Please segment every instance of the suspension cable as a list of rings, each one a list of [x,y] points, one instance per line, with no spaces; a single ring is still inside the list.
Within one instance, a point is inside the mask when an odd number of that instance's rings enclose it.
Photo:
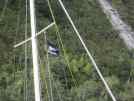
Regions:
[[[26,42],[25,47],[25,62],[24,75],[24,101],[28,101],[28,95],[27,91],[28,93],[28,88],[27,84],[28,78],[27,80],[28,77],[27,76],[28,62],[28,47],[27,49],[28,46]],[[25,10],[25,39],[27,39],[27,38],[28,34],[27,36],[28,32],[28,28],[27,30],[28,24],[28,0],[25,0],[25,5],[26,3]]]
[[[62,99],[62,97],[57,87],[57,84],[55,82],[54,85],[58,95],[60,101],[64,101]],[[52,80],[54,83],[54,79],[52,74]]]
[[[76,33],[76,34],[81,42],[84,48],[92,62],[94,66],[94,67],[98,74],[105,86],[107,91],[112,99],[113,101],[117,101],[111,90],[103,76],[95,61],[93,57],[89,51],[86,45],[81,36],[74,23],[66,9],[62,1],[60,0],[58,0],[61,6],[67,17],[73,28]]]
[[[44,66],[45,68],[45,63],[43,62],[42,61],[40,56],[39,63],[41,66],[41,79],[45,82],[43,82],[42,81],[41,88],[42,89],[44,89],[44,92],[46,89],[46,95],[43,97],[45,97],[45,101],[51,101],[50,98],[50,96],[48,90],[48,86],[46,78],[46,75],[43,74],[45,74],[45,70]],[[45,86],[45,90],[43,87],[43,83],[46,85]],[[43,58],[43,60],[44,60],[44,59]]]
[[[52,79],[51,74],[51,70],[50,66],[49,59],[48,49],[46,48],[48,48],[47,41],[46,33],[44,31],[45,44],[46,58],[46,64],[48,75],[49,83],[50,91],[51,101],[54,101],[53,94],[52,82],[51,77]]]
[[[15,45],[17,40],[16,39],[16,38],[19,31],[20,23],[20,19],[21,11],[21,0],[19,2],[18,10],[19,8],[20,11],[18,11],[17,20],[16,30],[15,35],[16,33],[15,41]]]
[[[57,24],[56,19],[54,15],[54,13],[51,6],[50,0],[47,0],[47,1],[50,11],[52,18],[55,23],[55,27],[57,32],[56,33],[57,36],[59,40],[58,45],[59,43],[59,47],[61,43],[61,47],[63,51],[66,63],[67,63],[69,71],[73,80],[75,87],[79,86],[78,85],[77,81],[74,76],[71,70],[71,66],[70,66],[69,62],[65,48],[60,34],[58,25]]]
[[[46,94],[44,95],[45,99],[45,101],[51,101],[50,96],[48,89],[48,86],[46,78],[46,70],[45,70],[47,66],[46,65],[45,61],[42,61],[47,59],[46,58],[44,55],[44,54],[40,56],[39,55],[40,59],[39,57],[39,63],[41,67],[41,76],[42,82],[41,89],[44,89],[45,92],[46,90]],[[40,47],[41,45],[40,41],[39,43],[38,43]],[[39,48],[40,50],[38,51],[42,51],[43,50]],[[43,56],[43,59],[42,58],[41,60],[41,56]],[[44,83],[45,87],[45,89],[43,86]],[[45,50],[45,45],[44,48]],[[45,53],[44,51],[43,53]],[[43,81],[44,81],[44,82],[43,83]],[[43,91],[44,90],[42,90],[42,91]]]

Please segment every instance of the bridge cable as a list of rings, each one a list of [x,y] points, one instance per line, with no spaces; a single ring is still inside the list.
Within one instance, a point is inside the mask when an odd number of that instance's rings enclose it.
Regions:
[[[59,43],[60,43],[64,54],[65,60],[68,66],[69,71],[73,80],[75,87],[79,86],[78,85],[78,84],[74,76],[72,70],[71,72],[71,67],[69,63],[68,57],[63,43],[59,30],[59,28],[57,24],[56,19],[54,15],[54,13],[51,6],[50,1],[51,0],[47,0],[48,5],[51,13],[52,18],[55,23],[55,27],[57,32],[56,33],[57,36],[59,40],[58,44]]]
[[[41,79],[42,79],[42,83],[41,83],[41,89],[44,89],[44,91],[46,91],[46,94],[44,96],[45,97],[45,101],[51,101],[50,95],[48,89],[49,88],[47,83],[46,76],[48,76],[46,75],[46,70],[45,70],[48,67],[46,66],[46,61],[43,61],[43,60],[46,60],[46,56],[44,56],[44,54],[41,55],[41,56],[39,56],[40,58],[39,58],[39,64],[41,68],[41,72],[40,73],[41,73]],[[38,42],[39,46],[41,46],[41,42]],[[39,48],[39,51],[42,51],[42,49],[41,48]],[[44,50],[46,50],[45,45],[44,45]],[[43,84],[45,85],[45,88],[43,87]],[[43,59],[42,58],[41,56],[43,56]],[[46,53],[43,51],[43,53]],[[43,33],[43,32],[42,32]],[[46,54],[45,54],[46,55]],[[44,81],[44,82],[43,82]],[[43,91],[43,90],[42,91]]]
[[[61,49],[62,47],[62,49],[64,53],[63,56],[64,54],[64,58],[67,64],[67,66],[70,68],[68,68],[70,73],[73,80],[74,85],[76,86],[76,84],[77,84],[73,74],[71,70],[71,65],[70,67],[69,61],[67,57],[67,56],[64,46],[62,39],[60,35],[59,29],[57,23],[56,24],[56,19],[54,15],[54,13],[52,9],[52,7],[50,1],[51,0],[47,0],[48,6],[53,20],[55,24],[56,31],[56,35],[58,39],[57,38],[58,45]],[[67,87],[68,86],[67,82],[68,84],[68,80],[66,75],[63,76],[65,76],[66,86]],[[63,72],[66,73],[66,71],[63,67]],[[60,40],[60,41],[59,42],[59,40]]]
[[[95,61],[93,57],[89,51],[84,41],[81,36],[74,23],[68,12],[65,7],[62,1],[60,0],[58,0],[61,6],[67,17],[73,28],[76,33],[76,34],[81,42],[84,48],[87,53],[87,54],[92,62],[94,67],[98,74],[100,78],[104,84],[106,88],[106,89],[113,101],[117,101],[110,88],[103,76]]]
[[[51,78],[52,78],[50,65],[49,60],[48,48],[47,50],[48,47],[47,42],[47,37],[45,32],[44,31],[45,44],[46,58],[46,65],[48,74],[49,78],[48,76],[49,82],[50,91],[51,101],[54,101],[53,94],[52,82]]]
[[[28,82],[28,79],[27,74],[28,76],[27,72],[28,68],[28,45],[26,42],[25,47],[25,62],[24,75],[24,101],[28,101],[28,84],[27,86]],[[28,35],[27,36],[28,32],[28,0],[25,0],[26,5],[25,8],[25,39],[27,39]]]
[[[62,97],[57,87],[58,87],[57,84],[57,82],[55,82],[54,85],[57,92],[58,98],[59,96],[59,101],[63,101]],[[54,83],[54,78],[52,74],[52,80]]]

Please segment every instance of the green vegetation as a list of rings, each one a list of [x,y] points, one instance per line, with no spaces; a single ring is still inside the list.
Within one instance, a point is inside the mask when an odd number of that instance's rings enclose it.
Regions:
[[[95,59],[99,67],[106,79],[118,101],[134,101],[134,86],[133,88],[134,80],[134,54],[133,50],[128,50],[116,32],[112,28],[110,24],[105,15],[100,8],[96,0],[63,0],[65,5],[71,16],[74,22],[85,42]],[[60,56],[56,57],[50,55],[49,60],[51,69],[52,79],[52,84],[54,100],[55,101],[112,101],[105,89],[92,64],[72,28],[60,6],[56,0],[51,0],[52,8],[53,8],[57,23],[64,46],[64,51],[62,48],[61,42],[59,42],[59,38],[56,34],[56,28],[52,28],[48,30],[47,35],[48,40],[54,43],[59,47],[60,51]],[[26,101],[25,95],[27,94],[28,101],[34,101],[33,82],[32,64],[31,49],[31,45],[32,44],[28,43],[28,67],[29,68],[25,69],[25,64],[24,45],[16,49],[12,49],[14,44],[24,40],[25,30],[25,0],[9,0],[7,8],[4,15],[5,15],[0,22],[0,53],[1,51],[0,58],[0,101]],[[50,88],[47,93],[47,89],[49,86],[48,78],[46,75],[46,53],[44,49],[44,36],[43,34],[38,37],[38,39],[40,58],[41,81],[42,85],[42,96],[44,101],[48,101],[48,95],[50,92]],[[38,31],[52,22],[52,20],[46,0],[36,0],[37,27]],[[132,13],[130,5],[133,5],[134,1],[126,0],[118,0],[118,3],[114,0],[113,4],[120,9],[126,8]],[[127,18],[126,20],[133,26],[134,22],[133,17],[131,20],[131,13],[127,13],[129,14],[123,16],[124,19]],[[2,14],[2,9],[4,5],[4,0],[0,0],[0,14]],[[28,15],[28,35],[30,38],[30,21]],[[123,6],[123,1],[127,2]],[[25,89],[26,85],[27,81],[27,89]]]
[[[122,19],[126,21],[127,23],[128,21],[128,24],[132,26],[134,29],[134,5],[133,7],[134,3],[133,0],[113,0],[113,4],[120,12]]]

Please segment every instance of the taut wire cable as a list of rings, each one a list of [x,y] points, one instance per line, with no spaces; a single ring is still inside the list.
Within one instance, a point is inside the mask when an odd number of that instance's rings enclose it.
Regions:
[[[84,48],[87,53],[87,55],[88,55],[90,60],[91,60],[92,63],[100,78],[104,84],[106,88],[106,89],[113,101],[117,101],[110,88],[103,76],[100,70],[95,61],[93,57],[89,51],[86,45],[81,36],[74,23],[66,9],[62,1],[60,0],[58,0],[61,6],[67,17],[73,28],[76,33],[76,34],[81,42]]]
[[[51,101],[54,101],[53,92],[52,83],[51,70],[49,60],[48,48],[47,50],[48,46],[47,43],[47,39],[46,32],[44,32],[45,44],[46,58],[46,67],[47,69],[49,82],[50,92]]]
[[[65,60],[68,66],[69,71],[73,80],[75,87],[79,86],[78,85],[78,84],[74,76],[72,70],[71,72],[71,67],[69,63],[69,62],[65,48],[60,34],[58,25],[57,24],[55,16],[54,18],[54,13],[51,6],[50,1],[51,0],[47,0],[47,1],[50,11],[52,18],[55,23],[55,27],[57,32],[56,33],[57,36],[59,40],[58,45],[60,42],[61,46],[61,47],[64,53]],[[59,44],[59,46],[60,46],[60,45]]]
[[[24,75],[24,101],[28,101],[28,85],[27,87],[28,79],[27,75],[28,63],[28,46],[26,42],[25,47],[25,62]],[[26,3],[25,10],[25,39],[27,39],[28,35],[27,36],[28,32],[28,28],[27,30],[28,24],[28,0],[25,0],[25,5]]]

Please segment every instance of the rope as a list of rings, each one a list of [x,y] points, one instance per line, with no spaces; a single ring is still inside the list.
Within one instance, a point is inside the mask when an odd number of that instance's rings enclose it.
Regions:
[[[19,30],[20,25],[19,27],[20,23],[20,19],[21,11],[19,11],[17,17],[17,23],[16,30],[15,35],[16,33],[15,41],[15,45],[16,43],[17,39],[16,41],[17,34]],[[21,0],[19,2],[19,4],[18,9],[21,10],[21,2],[22,4]]]
[[[27,66],[28,60],[27,62],[28,56],[27,49],[28,51],[27,47],[28,47],[26,42],[25,47],[25,64],[24,77],[24,81],[25,79],[24,84],[24,101],[28,101],[28,95],[27,97],[28,93],[27,94],[28,90],[27,82],[28,78],[27,80],[28,76],[27,78],[27,72],[28,64]],[[28,0],[25,1],[26,5],[25,10],[26,11],[25,14],[26,14],[25,19],[25,39],[27,39],[28,34],[27,36],[28,32],[28,28],[27,30],[28,24]]]
[[[47,46],[47,39],[46,39],[47,37],[46,37],[46,33],[44,32],[45,42],[46,44],[45,44],[45,50],[46,50],[46,64],[47,64],[47,68],[48,68],[48,75],[49,75],[49,84],[50,84],[50,96],[52,97],[49,99],[49,101],[54,101],[54,98],[53,98],[53,89],[52,89],[52,83],[54,80],[53,80],[53,77],[50,70],[49,54],[48,54],[48,49],[47,48],[48,46]],[[56,84],[54,83],[54,85],[58,94],[58,97],[59,97],[60,101],[62,101],[61,96],[60,96],[60,93],[58,92]],[[45,82],[46,82],[46,79]],[[46,84],[47,84],[47,83]],[[50,100],[51,99],[51,100]]]
[[[15,31],[14,44],[16,44],[17,38],[17,34],[19,29],[20,19],[20,13],[21,12],[17,11],[17,15],[16,20],[17,18],[16,23],[17,21],[16,25],[15,29],[16,27]],[[15,55],[13,56],[14,60],[14,62],[16,62],[16,53],[14,52],[16,52],[14,48],[13,52]],[[19,1],[18,4],[18,9],[22,8],[21,7],[21,1]],[[16,73],[15,73],[17,68],[15,68],[14,71],[14,81],[15,79]],[[4,30],[6,31],[6,26]],[[13,64],[16,65],[16,63]],[[8,22],[7,23],[8,25]]]
[[[53,94],[52,84],[51,77],[51,73],[49,61],[49,56],[47,46],[48,48],[47,44],[46,33],[44,32],[45,43],[46,57],[46,65],[48,74],[49,78],[48,76],[49,82],[50,87],[49,85],[50,89],[50,91],[51,101],[54,101]]]
[[[44,76],[45,80],[45,85],[47,92],[47,94],[49,101],[52,101],[50,99],[50,95],[49,95],[47,82],[46,78]],[[45,74],[45,73],[44,72],[44,74]],[[46,99],[47,101],[47,98]]]
[[[46,79],[45,78],[45,83],[46,87],[45,85],[47,92],[47,94],[49,101],[51,101],[50,98],[49,92],[48,91],[48,87]],[[46,99],[47,101],[47,98]]]
[[[44,66],[44,62],[41,61],[41,58],[40,60],[40,64],[42,64],[41,69],[41,76],[45,84],[45,88],[44,91],[46,88],[46,92],[47,96],[46,94],[46,100],[44,101],[48,101],[49,98],[49,101],[52,101],[50,99],[50,95],[49,95],[47,82],[46,77],[44,74],[45,74],[45,69],[43,68]],[[43,58],[43,60],[44,60],[44,59]],[[43,87],[42,86],[42,88],[43,88]],[[47,97],[48,97],[48,98],[47,99]]]
[[[58,38],[59,39],[58,44],[60,43],[64,54],[65,60],[68,66],[69,71],[73,80],[75,87],[79,86],[78,85],[78,84],[71,70],[71,66],[70,66],[69,62],[66,51],[65,52],[65,48],[60,34],[58,24],[57,26],[56,17],[55,19],[54,15],[50,2],[50,0],[47,0],[48,5],[51,13],[52,18],[55,23],[56,30],[57,30],[56,34]],[[59,44],[59,46],[60,46],[60,45]]]
[[[54,85],[58,95],[60,101],[63,101],[60,93],[58,90],[57,85],[55,82]],[[54,81],[53,76],[52,77],[52,81]]]
[[[14,82],[16,78],[16,71],[17,71],[17,68],[16,65],[20,67],[21,66],[21,61],[20,61],[20,58],[19,58],[18,62],[20,62],[18,63],[19,65],[16,64],[16,55],[15,52],[16,52],[15,49],[13,49],[13,53],[14,55],[13,55],[13,64],[14,64],[15,68],[14,68],[13,76],[14,76]],[[16,44],[17,34],[19,29],[19,24],[20,24],[20,11],[17,11],[17,17],[16,17],[17,21],[16,21],[17,23],[16,22],[15,37],[14,37],[14,44]],[[21,4],[22,3],[21,0],[18,2],[18,7],[17,8],[20,10],[21,9]],[[3,11],[3,14],[2,17],[4,17],[4,14],[7,7],[7,4],[5,4],[5,8],[4,8],[5,10]],[[6,31],[6,28],[8,28],[6,25],[4,31]],[[6,21],[8,25],[8,21]],[[16,92],[16,93],[18,93]],[[7,0],[8,1],[8,0]],[[19,64],[20,63],[20,64]]]
[[[76,33],[84,48],[87,53],[93,64],[95,69],[100,77],[106,88],[106,89],[113,101],[117,101],[111,90],[103,76],[96,63],[93,57],[89,51],[81,36],[76,27],[70,16],[65,7],[61,0],[58,0],[61,6],[67,17],[73,28]]]
[[[48,83],[47,85],[46,74],[45,76],[46,72],[44,67],[46,67],[45,62],[41,61],[46,59],[44,56],[42,60],[41,57],[41,56],[45,55],[43,54],[41,55],[39,61],[40,59],[41,71],[41,78],[44,82],[45,86],[44,92],[46,89],[46,94],[44,95],[45,99],[45,101],[51,101],[50,96],[48,89]],[[41,46],[41,42],[38,42],[39,46]],[[42,51],[41,47],[40,49],[39,47],[39,51]],[[43,85],[41,86],[42,88],[40,89],[43,89]],[[43,53],[44,53],[44,52],[43,51]]]
[[[62,48],[62,51],[64,49],[64,46],[60,36],[59,29],[57,25],[56,20],[54,16],[54,14],[50,3],[50,0],[47,0],[48,5],[52,18],[55,24],[55,27],[57,31],[56,33],[57,37],[58,37],[57,42],[58,42],[58,46]],[[68,83],[67,76],[65,76],[65,81],[66,81],[66,87],[68,86],[67,83]],[[73,81],[76,81],[74,80],[74,76],[73,75],[71,75],[73,79]],[[63,72],[66,73],[66,70],[65,69],[63,69]],[[70,67],[69,70],[71,74],[73,73],[71,72]],[[60,39],[60,43],[58,39]],[[65,57],[65,54],[64,54],[64,57]],[[76,85],[76,83],[73,84]],[[65,53],[65,51],[63,51]],[[60,45],[61,42],[61,45]],[[59,37],[58,36],[59,36]],[[61,45],[62,45],[62,46]],[[68,63],[68,62],[67,62]]]
[[[51,92],[50,91],[51,94],[49,94],[47,81],[44,75],[42,75],[43,79],[45,82],[45,87],[47,91],[47,94],[49,101],[51,101],[51,98],[52,98],[53,101],[53,95],[52,91],[53,93],[52,88],[53,77],[52,74],[49,73],[49,80]],[[60,101],[62,101],[61,98],[60,94],[57,89],[55,82],[54,85],[57,91]],[[50,67],[47,66],[49,66],[48,63],[49,65],[48,56],[47,59],[45,57],[44,60],[46,59],[47,65],[46,67],[48,67],[50,71]],[[46,36],[46,32],[44,32],[45,43],[46,43],[48,42],[47,41]],[[47,51],[47,56],[48,54],[48,52],[47,45],[45,44],[45,48],[44,46],[46,53]],[[42,74],[45,74],[45,71],[42,67]],[[51,84],[50,82],[51,79]],[[45,100],[47,101],[47,99]],[[51,96],[51,97],[50,97],[50,96]]]

